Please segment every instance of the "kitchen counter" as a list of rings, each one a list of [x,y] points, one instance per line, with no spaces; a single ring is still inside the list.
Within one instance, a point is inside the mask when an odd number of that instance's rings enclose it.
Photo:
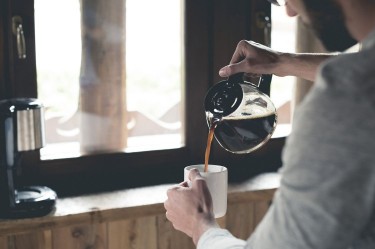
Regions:
[[[173,184],[162,185],[122,190],[83,196],[58,199],[55,210],[47,216],[35,218],[8,220],[0,220],[0,236],[34,231],[51,229],[88,223],[98,223],[109,222],[121,219],[135,219],[139,217],[144,217],[163,214],[165,211],[163,204],[166,198],[166,192]],[[228,204],[263,201],[270,201],[275,191],[279,185],[279,174],[275,173],[265,173],[238,184],[230,184],[228,192]]]

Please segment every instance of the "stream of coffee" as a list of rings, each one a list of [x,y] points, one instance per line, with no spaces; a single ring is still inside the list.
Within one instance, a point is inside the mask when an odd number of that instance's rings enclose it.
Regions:
[[[205,154],[205,161],[204,172],[207,172],[208,170],[208,165],[210,154],[211,146],[214,135],[214,132],[217,125],[217,122],[213,121],[215,119],[211,119],[209,123],[209,130],[207,142]]]
[[[210,153],[211,146],[213,138],[215,127],[216,126],[211,126],[209,130],[208,136],[206,149],[205,154],[205,161],[204,172],[207,172],[208,170],[208,165]]]

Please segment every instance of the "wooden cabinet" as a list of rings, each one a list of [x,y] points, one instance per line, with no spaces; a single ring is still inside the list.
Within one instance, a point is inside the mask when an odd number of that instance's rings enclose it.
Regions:
[[[150,187],[132,189],[94,195],[60,199],[57,204],[56,210],[53,214],[39,218],[19,220],[0,220],[0,249],[118,249],[171,249],[175,248],[184,249],[191,249],[195,248],[191,239],[184,234],[175,230],[171,224],[166,218],[163,203],[166,197],[166,190],[173,185],[162,185]],[[228,209],[225,217],[218,219],[219,224],[229,230],[237,237],[246,240],[266,213],[279,182],[279,176],[273,173],[262,175],[243,183],[230,186],[228,196]]]

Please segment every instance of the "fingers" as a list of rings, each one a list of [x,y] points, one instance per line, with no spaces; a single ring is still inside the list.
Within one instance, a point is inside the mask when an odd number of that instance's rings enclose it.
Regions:
[[[241,40],[238,44],[232,57],[230,61],[230,64],[233,64],[243,60],[245,57],[246,59],[246,55],[248,52],[245,47],[248,45],[248,42],[244,40]]]
[[[244,61],[241,61],[241,62],[228,65],[219,70],[219,75],[222,77],[228,77],[234,74],[244,72],[245,68],[243,68]]]
[[[219,75],[222,77],[227,77],[234,74],[242,72],[246,73],[255,74],[257,75],[270,73],[271,68],[278,59],[278,53],[270,48],[258,43],[251,41],[242,40],[238,44],[235,51],[229,64],[219,70]]]
[[[172,187],[167,190],[166,195],[167,193],[167,198],[164,202],[164,207],[167,211],[171,206],[171,199],[173,200],[175,197],[178,191],[185,188],[183,185],[186,183],[184,182],[181,183]]]
[[[295,10],[293,6],[290,6],[292,5],[288,2],[286,2],[285,9],[286,7],[285,11],[286,9],[286,13],[289,17],[293,17],[298,15],[298,14]]]
[[[202,178],[198,169],[194,168],[190,170],[189,175],[189,180],[192,181],[196,180],[198,178]]]
[[[219,75],[222,77],[228,77],[234,73],[232,71],[229,64],[228,66],[226,66],[220,69],[219,71]]]
[[[187,188],[188,186],[189,188],[188,182],[186,181],[182,182],[179,184],[179,186]]]
[[[248,42],[244,40],[243,40],[239,42],[231,59],[229,65],[228,65],[224,67],[219,70],[219,75],[222,77],[229,77],[229,76],[243,71],[241,68],[241,62],[246,58],[248,53],[252,51],[245,47],[248,47]]]
[[[212,203],[211,197],[204,179],[196,168],[189,173],[189,177],[192,182],[192,187],[186,187],[187,183],[186,181],[176,185],[167,190],[167,198],[164,203],[165,213],[166,218],[171,222],[174,228],[186,234],[190,237],[193,237],[193,232],[200,223],[205,221],[202,219],[210,219],[210,221],[214,219]]]
[[[181,191],[179,190],[186,188],[185,185],[187,183],[183,182],[179,184],[172,187],[168,189],[166,193],[167,195],[167,199],[164,203],[165,208],[167,208],[168,203],[169,199],[173,198],[173,197],[177,191]]]

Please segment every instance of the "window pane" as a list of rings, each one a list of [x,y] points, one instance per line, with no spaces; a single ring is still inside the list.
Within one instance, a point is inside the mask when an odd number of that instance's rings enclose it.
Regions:
[[[277,51],[288,52],[295,52],[296,42],[296,26],[297,18],[292,18],[288,16],[285,12],[285,8],[272,5],[271,4],[272,22],[271,47]],[[275,105],[278,109],[279,117],[279,121],[283,122],[290,121],[290,103],[292,98],[295,80],[295,77],[290,76],[282,77],[273,76],[271,87],[271,98]],[[286,114],[289,117],[285,117]],[[283,115],[283,117],[279,116]]]
[[[138,151],[182,147],[184,142],[183,107],[183,45],[183,1],[169,0],[154,1],[150,0],[107,0],[83,1],[75,0],[35,0],[36,48],[38,83],[38,98],[42,100],[45,106],[47,146],[42,150],[42,157],[49,158],[78,156],[83,153],[110,151]]]
[[[126,34],[127,96],[128,110],[140,117],[136,128],[130,131],[128,142],[129,147],[148,144],[156,142],[155,146],[164,141],[170,140],[182,144],[182,115],[181,108],[183,67],[182,44],[183,39],[182,34],[182,0],[163,0],[159,1],[149,0],[126,0],[127,15]],[[138,136],[169,134],[172,135],[151,140],[148,136],[144,139]],[[128,124],[129,128],[133,127],[133,122]],[[143,123],[148,122],[149,126]]]

